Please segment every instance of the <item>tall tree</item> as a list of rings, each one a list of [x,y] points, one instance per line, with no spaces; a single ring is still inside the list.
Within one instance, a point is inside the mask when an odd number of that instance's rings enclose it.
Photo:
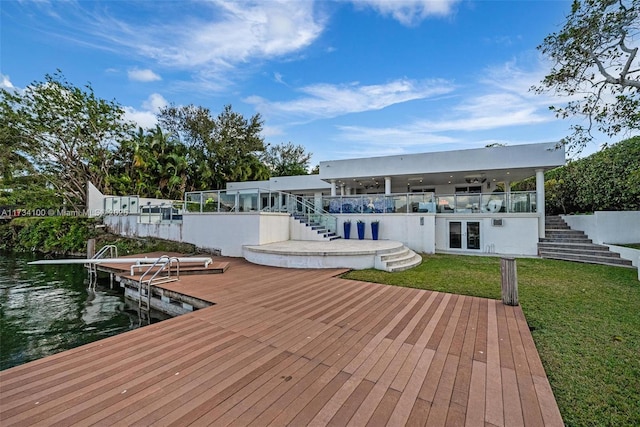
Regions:
[[[633,131],[640,128],[640,61],[638,57],[640,0],[574,0],[571,11],[563,28],[558,32],[547,36],[538,48],[554,62],[553,68],[540,84],[533,89],[540,93],[551,91],[572,98],[563,106],[551,106],[557,117],[582,116],[585,122],[572,126],[572,134],[562,140],[569,148],[579,152],[593,139],[592,130],[598,130],[612,137],[624,131]]]
[[[187,147],[171,134],[164,132],[158,125],[156,128],[146,131],[141,128],[128,140],[121,143],[117,153],[111,185],[116,194],[135,194],[145,197],[153,197],[173,199],[182,199],[187,183],[188,174]]]
[[[192,105],[179,107],[172,105],[160,110],[159,123],[167,130],[178,137],[188,148],[187,160],[189,168],[188,190],[222,189],[227,182],[234,181],[264,179],[266,168],[257,160],[258,154],[264,150],[264,142],[261,135],[263,121],[258,113],[247,120],[240,114],[233,111],[231,105],[226,105],[221,113],[214,119],[209,109]]]
[[[84,209],[86,202],[86,182],[90,181],[100,190],[108,193],[109,176],[114,150],[120,140],[126,136],[132,126],[124,121],[124,110],[114,101],[107,101],[96,97],[91,86],[87,84],[84,89],[71,85],[59,71],[52,75],[45,75],[45,82],[34,82],[21,92],[0,89],[0,114],[2,118],[3,133],[18,137],[23,145],[32,149],[30,153],[35,168],[46,176],[50,184],[54,186],[70,207],[79,210]]]
[[[272,176],[287,176],[304,175],[309,174],[310,159],[313,153],[307,153],[302,145],[295,145],[290,142],[285,144],[268,145],[262,156],[262,160],[269,168]]]

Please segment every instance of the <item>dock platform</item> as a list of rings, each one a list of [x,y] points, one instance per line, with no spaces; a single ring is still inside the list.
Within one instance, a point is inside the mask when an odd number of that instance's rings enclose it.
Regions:
[[[233,426],[416,425],[477,425],[481,426],[562,425],[561,416],[521,308],[502,305],[501,301],[340,279],[341,269],[288,269],[251,264],[241,259],[226,259],[230,268],[223,274],[185,276],[161,287],[212,302],[212,306],[0,372],[0,426],[32,425],[175,426],[195,425]]]

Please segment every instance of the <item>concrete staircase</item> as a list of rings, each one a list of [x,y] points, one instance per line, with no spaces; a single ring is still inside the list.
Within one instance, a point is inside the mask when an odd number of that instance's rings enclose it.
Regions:
[[[422,260],[421,256],[405,246],[401,246],[403,248],[395,249],[391,252],[382,253],[376,256],[375,265],[375,269],[392,272],[404,271],[417,266],[421,264]]]
[[[611,252],[607,246],[595,244],[582,231],[576,230],[572,230],[560,216],[547,216],[545,227],[545,238],[539,239],[538,248],[538,253],[540,257],[545,258],[596,264],[619,266],[632,267],[632,263],[630,260],[622,259],[618,253]]]
[[[321,240],[330,241],[342,238],[334,232],[327,229],[323,226],[317,223],[310,222],[306,216],[302,215],[293,214],[292,217],[301,224],[311,229],[315,237],[316,234],[319,238],[312,240]]]

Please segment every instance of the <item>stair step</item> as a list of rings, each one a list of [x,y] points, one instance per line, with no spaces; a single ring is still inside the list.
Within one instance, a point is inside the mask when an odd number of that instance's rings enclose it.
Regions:
[[[577,255],[563,254],[553,254],[551,255],[540,256],[543,258],[586,263],[606,265],[620,267],[625,267],[634,268],[630,260],[623,259],[595,257],[590,257]]]
[[[610,251],[608,247],[602,245],[594,244],[583,231],[577,230],[572,230],[562,218],[558,216],[547,216],[545,223],[545,238],[539,238],[538,249],[539,255],[544,258],[587,263],[631,267],[632,265],[631,261],[621,258],[619,254]]]
[[[546,238],[541,238],[540,237],[539,242],[545,243],[549,242],[564,243],[587,244],[593,244],[593,240],[586,238],[572,238],[566,237],[558,238],[554,238],[544,237]]]
[[[569,230],[567,230],[545,229],[545,233],[550,236],[559,236],[557,237],[566,236],[586,236],[584,232],[581,231],[568,229]]]
[[[550,254],[563,254],[577,256],[591,256],[605,258],[613,258],[620,259],[620,255],[618,253],[607,251],[599,251],[579,249],[575,249],[549,248],[540,248],[539,251],[540,255],[543,256]]]
[[[392,261],[392,260],[404,257],[411,252],[410,251],[407,247],[402,247],[404,248],[400,250],[395,252],[391,252],[380,256],[381,261],[385,262]]]
[[[606,253],[610,253],[609,249],[603,246],[592,244],[559,243],[557,242],[539,242],[538,247],[539,251],[553,251],[576,252],[583,252]]]
[[[412,251],[407,251],[405,255],[386,261],[386,266],[389,267],[393,267],[403,265],[414,258],[416,254]]]
[[[422,260],[422,257],[418,254],[413,253],[415,254],[403,264],[393,266],[388,268],[389,273],[390,272],[395,272],[404,271],[415,267],[421,264]]]

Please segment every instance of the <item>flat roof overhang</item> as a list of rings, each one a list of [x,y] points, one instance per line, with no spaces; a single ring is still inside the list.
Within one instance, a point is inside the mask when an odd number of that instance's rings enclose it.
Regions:
[[[384,177],[391,177],[392,189],[400,187],[405,188],[409,185],[438,185],[470,183],[518,181],[535,175],[536,169],[549,170],[565,164],[565,151],[563,147],[557,148],[557,143],[545,143],[495,147],[474,149],[390,156],[369,158],[328,161],[320,163],[320,177],[328,183],[335,179],[337,185],[380,185],[384,190]]]

